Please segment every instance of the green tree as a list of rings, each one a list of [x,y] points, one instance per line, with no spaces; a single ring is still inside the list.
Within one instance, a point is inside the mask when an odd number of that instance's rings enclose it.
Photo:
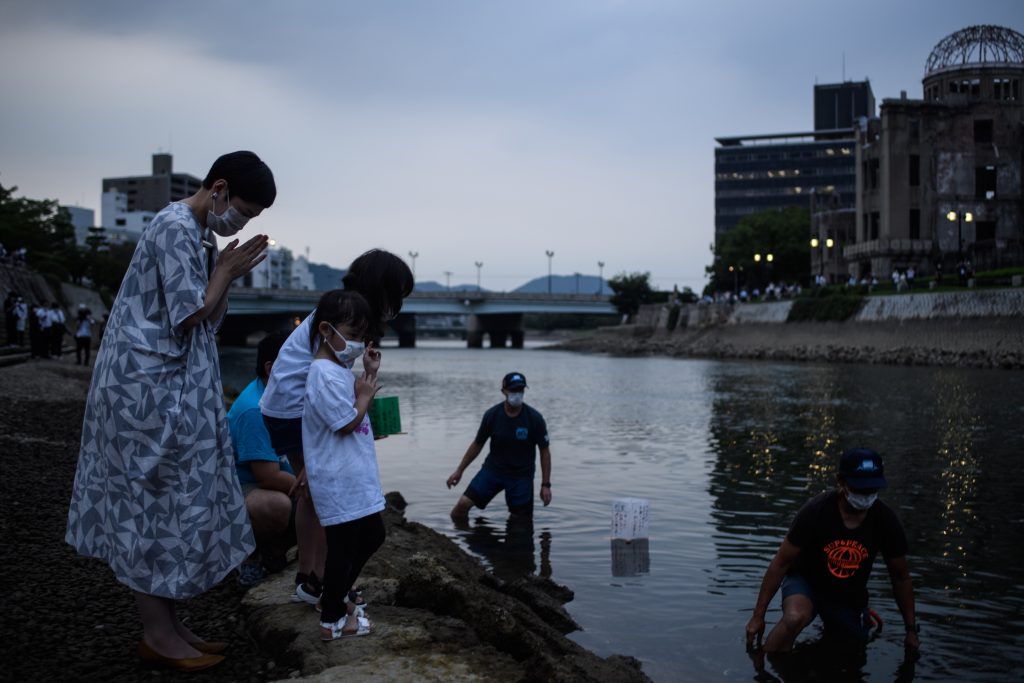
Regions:
[[[93,284],[109,301],[119,288],[133,253],[135,245],[130,243],[109,246],[103,228],[90,228],[85,247],[76,245],[74,228],[69,213],[54,200],[38,200],[14,197],[17,187],[0,187],[0,241],[9,250],[24,247],[28,250],[28,263],[31,268],[55,281],[82,283],[83,278],[89,278]]]
[[[614,293],[610,301],[617,309],[619,313],[634,316],[642,304],[652,303],[656,296],[649,283],[650,272],[635,272],[630,274],[622,273],[609,280],[608,284]]]
[[[73,278],[71,273],[77,255],[75,242],[74,229],[67,211],[60,208],[55,200],[37,200],[13,197],[17,187],[6,188],[0,185],[0,240],[8,250],[25,247],[32,267],[40,273],[53,275],[64,282]]]
[[[810,217],[807,209],[800,207],[788,207],[783,209],[764,211],[743,217],[737,224],[722,235],[712,249],[713,261],[706,269],[711,279],[706,291],[732,290],[735,284],[763,288],[769,281],[807,284],[810,277],[810,256],[808,242],[810,231]],[[761,254],[760,262],[754,260],[755,254]],[[767,254],[772,254],[772,261],[768,263]]]

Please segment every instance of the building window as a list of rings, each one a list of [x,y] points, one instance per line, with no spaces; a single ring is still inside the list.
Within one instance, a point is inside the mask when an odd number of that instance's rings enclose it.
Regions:
[[[879,163],[879,159],[872,159],[867,162],[868,174],[868,187],[871,189],[877,189],[878,185]]]
[[[871,212],[870,217],[871,224],[870,229],[870,240],[877,240],[879,236],[880,215],[877,211],[875,212]]]
[[[976,224],[976,241],[995,240],[995,235],[996,225],[995,221],[978,221]]]
[[[1019,83],[1018,79],[996,78],[993,81],[993,98],[996,100],[1006,100],[1010,101],[1017,100],[1019,95]]]
[[[978,199],[995,199],[997,195],[997,175],[995,166],[978,166],[976,170],[975,197]]]
[[[979,119],[974,121],[974,139],[975,143],[989,143],[993,142],[993,121],[990,119]]]
[[[119,227],[125,227],[126,225],[126,219],[124,218],[116,218],[115,221],[115,225]]]
[[[909,214],[909,239],[916,240],[920,239],[920,209],[910,209]]]
[[[912,187],[918,187],[920,184],[920,159],[919,155],[910,155],[909,160],[909,185]]]

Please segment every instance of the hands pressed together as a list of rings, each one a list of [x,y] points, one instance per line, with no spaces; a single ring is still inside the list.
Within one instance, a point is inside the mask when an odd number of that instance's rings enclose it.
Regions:
[[[239,246],[240,239],[232,239],[219,254],[216,270],[222,270],[232,280],[245,275],[266,258],[267,254],[268,235],[257,234]]]

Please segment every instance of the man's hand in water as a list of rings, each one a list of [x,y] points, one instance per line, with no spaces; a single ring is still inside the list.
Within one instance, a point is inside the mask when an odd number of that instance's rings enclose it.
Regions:
[[[751,617],[746,626],[746,646],[748,651],[752,651],[755,647],[760,648],[762,636],[765,629],[765,623],[764,618],[755,615]]]

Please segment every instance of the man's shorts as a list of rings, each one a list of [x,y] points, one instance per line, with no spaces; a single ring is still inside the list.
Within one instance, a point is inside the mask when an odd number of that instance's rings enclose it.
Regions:
[[[791,595],[803,595],[811,601],[815,615],[820,616],[827,634],[863,640],[867,640],[872,627],[867,607],[857,608],[829,601],[821,596],[817,595],[805,578],[797,574],[788,574],[784,579],[782,585],[782,596],[784,600]]]
[[[279,456],[291,456],[303,453],[302,442],[302,417],[285,419],[263,415],[263,420],[270,438],[271,445]]]
[[[484,466],[473,479],[468,486],[464,493],[478,508],[484,509],[499,491],[504,490],[506,503],[510,512],[517,514],[532,515],[533,505],[533,476],[510,476],[502,474]]]

